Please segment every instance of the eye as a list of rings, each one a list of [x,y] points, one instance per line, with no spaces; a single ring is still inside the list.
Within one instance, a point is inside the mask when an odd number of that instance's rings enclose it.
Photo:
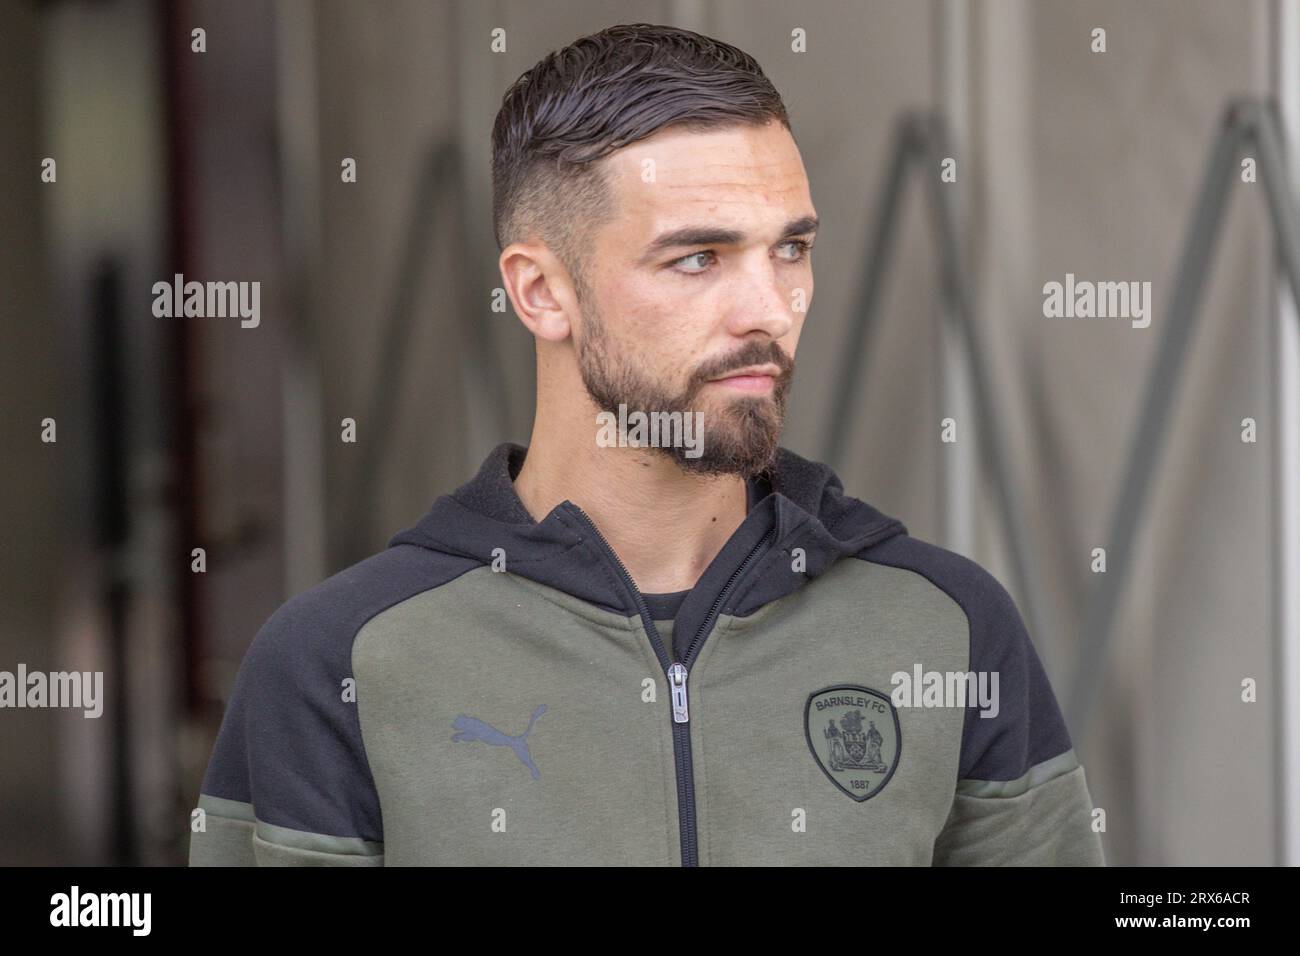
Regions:
[[[690,275],[699,275],[707,271],[709,266],[716,258],[716,254],[711,250],[703,250],[680,258],[669,264],[674,267],[680,267],[684,266],[687,268],[678,268],[677,271]],[[703,257],[709,257],[708,262],[698,262]],[[693,265],[699,268],[689,268]]]
[[[793,254],[781,256],[785,261],[794,263],[802,261],[806,258],[812,247],[812,242],[804,240],[790,240],[781,244],[780,248],[785,248],[789,247],[793,249]]]

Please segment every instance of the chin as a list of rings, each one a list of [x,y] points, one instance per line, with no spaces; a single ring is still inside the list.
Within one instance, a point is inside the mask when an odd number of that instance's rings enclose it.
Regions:
[[[732,475],[748,478],[765,472],[774,462],[779,444],[779,430],[762,436],[729,434],[720,442],[711,443],[706,430],[703,454],[695,458],[688,457],[679,450],[674,450],[673,458],[682,470],[690,474],[706,476],[728,476]]]

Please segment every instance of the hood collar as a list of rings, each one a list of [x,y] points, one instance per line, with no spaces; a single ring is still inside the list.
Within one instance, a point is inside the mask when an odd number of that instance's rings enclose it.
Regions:
[[[610,569],[603,550],[590,537],[578,508],[566,499],[539,522],[533,519],[514,490],[513,482],[528,451],[524,446],[505,441],[491,452],[474,477],[451,494],[439,497],[423,519],[392,537],[388,546],[414,545],[492,563],[495,554],[504,554],[506,569],[619,613],[636,613],[635,603]],[[836,561],[908,530],[902,522],[843,492],[841,482],[829,466],[807,460],[782,447],[767,477],[772,492],[753,505],[743,522],[696,585],[695,591],[709,591],[715,583],[726,580],[758,541],[773,531],[769,555],[803,548],[807,569],[802,573],[773,573],[772,565],[762,562],[747,575],[748,583],[724,609],[744,615],[822,573]]]

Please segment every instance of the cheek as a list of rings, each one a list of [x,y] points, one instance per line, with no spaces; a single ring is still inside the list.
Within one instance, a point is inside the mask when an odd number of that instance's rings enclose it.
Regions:
[[[793,315],[793,321],[790,329],[786,335],[780,340],[780,344],[788,353],[793,358],[804,326],[806,313],[797,313]]]
[[[610,300],[618,303],[618,321],[628,340],[647,352],[647,358],[657,363],[685,359],[707,343],[712,310],[702,295],[678,294],[679,289],[670,283],[663,286],[629,283],[624,286],[622,299]]]
[[[812,305],[814,290],[814,283],[810,268],[802,277],[791,283],[789,290],[789,300],[792,304],[791,313],[792,325],[790,330],[782,340],[782,344],[787,345],[792,355]],[[796,290],[802,290],[802,300],[798,302]],[[797,311],[793,308],[795,303],[802,304],[802,309]]]
[[[801,327],[797,326],[781,341],[781,346],[786,349],[791,358],[795,357],[796,352],[801,332]]]
[[[787,301],[791,303],[792,311],[795,305],[801,301],[803,308],[802,312],[795,315],[796,319],[801,319],[811,305],[814,293],[814,281],[810,268],[802,268],[789,278],[786,288],[787,296]]]

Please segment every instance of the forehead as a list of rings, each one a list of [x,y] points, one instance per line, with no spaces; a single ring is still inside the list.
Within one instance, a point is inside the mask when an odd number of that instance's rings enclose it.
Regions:
[[[751,227],[780,226],[793,217],[813,213],[808,181],[799,152],[791,134],[777,121],[764,126],[742,125],[699,131],[668,128],[615,152],[605,159],[607,178],[617,204],[616,230],[624,235],[654,233],[679,225],[708,224]]]

